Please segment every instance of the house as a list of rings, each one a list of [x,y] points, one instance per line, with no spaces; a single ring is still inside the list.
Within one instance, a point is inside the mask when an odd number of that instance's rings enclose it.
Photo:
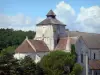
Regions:
[[[77,57],[77,62],[81,64],[84,68],[82,75],[88,75],[86,74],[95,75],[100,75],[100,45],[99,47],[100,43],[100,34],[90,33],[81,32],[75,31],[66,31],[65,27],[66,25],[61,22],[56,18],[56,15],[51,9],[47,14],[45,19],[41,22],[36,25],[36,34],[34,39],[28,39],[28,37],[26,37],[26,39],[20,44],[16,50],[16,52],[14,56],[15,58],[20,59],[25,57],[26,56],[30,56],[36,63],[41,60],[41,58],[49,52],[51,51],[58,50],[62,50],[66,52],[71,52],[71,45],[74,44],[76,49]]]

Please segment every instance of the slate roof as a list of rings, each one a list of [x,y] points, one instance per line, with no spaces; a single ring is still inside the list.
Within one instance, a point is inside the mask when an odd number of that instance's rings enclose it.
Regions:
[[[47,18],[45,19],[41,22],[36,25],[66,25],[64,24],[55,18]]]
[[[37,24],[37,26],[42,25],[52,25],[50,24],[55,25],[66,25],[64,24],[58,20],[57,21],[56,16],[55,14],[51,9],[46,16],[48,17],[42,21],[41,22]]]
[[[90,69],[95,70],[100,70],[100,60],[89,60],[89,65]]]
[[[86,44],[88,48],[93,49],[100,49],[100,34],[92,33],[81,32],[73,31],[67,31],[67,32],[71,38],[72,37],[78,36],[76,37],[82,36],[82,37]]]
[[[47,14],[47,16],[56,16],[56,15],[51,9]]]
[[[31,43],[31,45],[27,42],[27,40],[24,40],[21,45],[18,46],[18,48],[15,50],[16,51],[16,53],[27,53],[28,52],[28,53],[33,53],[33,52],[48,52],[49,51],[49,49],[47,46],[43,41],[40,41],[40,40],[28,40]],[[32,48],[33,45],[34,49]],[[31,45],[32,45],[32,46]],[[35,50],[36,50],[36,51]]]

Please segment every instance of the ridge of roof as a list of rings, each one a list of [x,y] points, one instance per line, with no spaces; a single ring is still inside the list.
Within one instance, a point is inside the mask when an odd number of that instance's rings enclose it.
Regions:
[[[35,52],[36,52],[36,50],[34,46],[35,45],[32,45],[30,41],[27,39],[26,40]]]

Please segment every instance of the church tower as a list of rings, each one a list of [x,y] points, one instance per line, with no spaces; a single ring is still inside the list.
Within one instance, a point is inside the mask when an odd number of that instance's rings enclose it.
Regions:
[[[35,40],[42,40],[46,43],[48,47],[51,51],[54,50],[54,49],[59,41],[60,38],[65,37],[67,36],[65,28],[66,25],[61,22],[60,21],[56,19],[56,15],[51,9],[47,14],[46,16],[48,17],[41,22],[37,24],[36,29],[36,35],[34,39]]]

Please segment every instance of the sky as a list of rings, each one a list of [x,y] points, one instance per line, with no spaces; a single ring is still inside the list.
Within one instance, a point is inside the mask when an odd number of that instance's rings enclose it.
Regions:
[[[46,18],[46,15],[51,8],[55,13],[56,14],[58,19],[67,25],[66,28],[72,31],[80,31],[85,32],[100,33],[100,0],[0,0],[0,28],[12,28],[16,30],[22,30],[26,31],[31,30],[35,30],[36,26],[36,24],[40,22],[41,21]]]

